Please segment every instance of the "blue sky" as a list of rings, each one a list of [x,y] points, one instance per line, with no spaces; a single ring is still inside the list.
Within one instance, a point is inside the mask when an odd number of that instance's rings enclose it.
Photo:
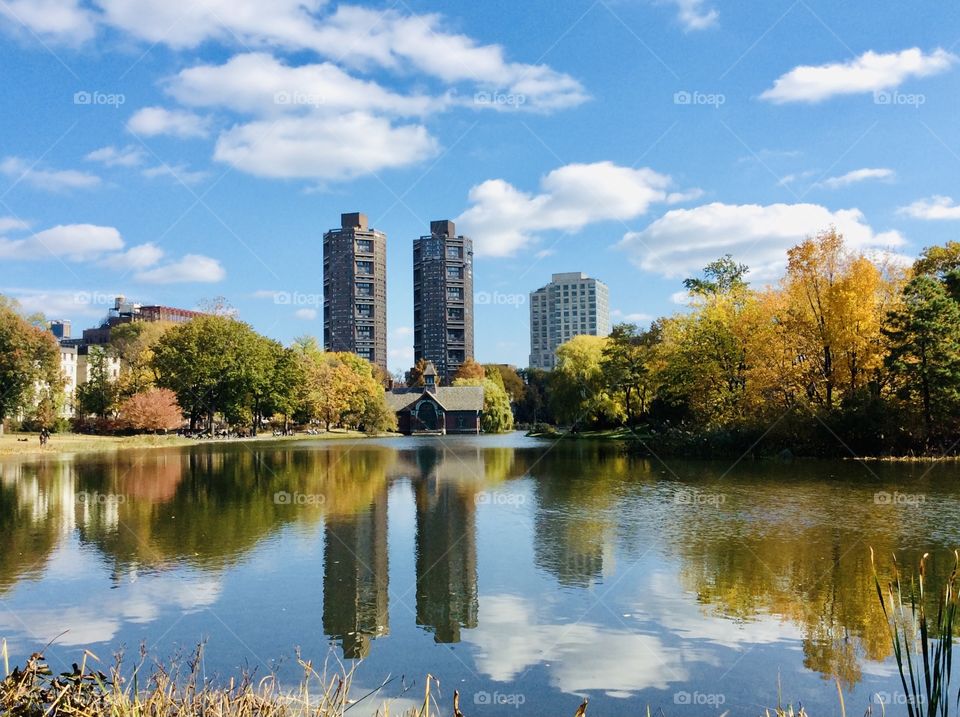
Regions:
[[[118,291],[137,301],[190,307],[221,294],[259,331],[285,341],[304,333],[321,335],[321,237],[347,211],[362,211],[388,236],[390,367],[403,370],[412,362],[411,244],[434,219],[452,218],[475,242],[477,359],[526,365],[529,348],[526,295],[559,271],[583,271],[609,283],[614,320],[638,320],[679,311],[680,280],[727,251],[753,268],[751,279],[761,285],[782,270],[785,249],[811,233],[836,223],[854,247],[904,262],[925,246],[956,238],[960,220],[960,9],[957,5],[849,2],[678,0],[418,2],[340,4],[315,0],[0,0],[0,73],[0,291],[79,328],[95,323]]]

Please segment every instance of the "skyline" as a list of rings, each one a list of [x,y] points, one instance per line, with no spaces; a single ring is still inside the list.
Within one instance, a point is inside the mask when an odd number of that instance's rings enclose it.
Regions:
[[[777,2],[746,9],[724,2],[620,0],[567,5],[447,2],[441,12],[425,1],[392,6],[283,2],[264,12],[254,3],[160,3],[153,0],[52,0],[44,14],[22,0],[0,5],[5,42],[0,53],[9,83],[1,101],[4,144],[0,152],[0,291],[79,328],[101,319],[117,293],[150,303],[194,308],[201,299],[223,294],[257,330],[287,341],[302,333],[322,336],[322,235],[343,211],[364,211],[387,239],[388,286],[390,371],[413,364],[412,244],[436,216],[447,216],[475,243],[476,360],[524,365],[529,351],[528,294],[558,273],[580,271],[609,285],[613,321],[639,321],[680,310],[681,280],[728,251],[754,270],[749,278],[760,285],[783,267],[786,247],[835,222],[856,249],[888,250],[905,257],[955,237],[960,220],[960,130],[951,119],[960,87],[960,10],[930,7],[922,20],[905,7]]]

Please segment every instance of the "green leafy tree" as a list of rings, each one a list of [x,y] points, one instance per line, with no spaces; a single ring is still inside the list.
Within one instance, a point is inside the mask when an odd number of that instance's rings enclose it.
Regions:
[[[635,325],[624,323],[614,327],[602,352],[601,368],[610,393],[623,399],[625,421],[627,425],[633,425],[635,415],[643,416],[647,411],[648,402],[652,391],[652,382],[650,366],[651,351],[659,339],[659,327],[642,333]]]
[[[927,275],[944,280],[948,274],[960,269],[960,241],[949,241],[944,245],[925,248],[918,259],[914,262],[913,271],[916,276]]]
[[[461,378],[454,381],[454,386],[482,386],[484,390],[484,405],[481,417],[481,429],[486,433],[504,433],[513,430],[514,420],[509,397],[503,387],[502,383],[490,378]]]
[[[524,391],[522,399],[515,405],[515,417],[518,422],[532,424],[541,423],[553,423],[554,419],[549,407],[548,392],[551,372],[536,368],[521,369],[518,373],[524,384]]]
[[[76,393],[77,412],[81,418],[92,415],[100,419],[110,418],[116,411],[119,396],[116,382],[109,374],[109,355],[103,347],[97,346],[92,346],[88,348],[87,360],[87,380],[78,386]]]
[[[55,338],[45,329],[23,316],[15,302],[0,296],[0,433],[2,433],[5,419],[20,412],[29,412],[42,396],[38,395],[38,386],[44,387],[39,393],[45,394],[52,408],[48,413],[55,415],[63,393],[63,379],[59,361],[59,348]]]
[[[702,277],[685,279],[683,283],[685,287],[692,295],[707,296],[725,294],[745,289],[747,285],[743,278],[749,271],[747,265],[734,262],[731,254],[728,254],[709,264],[704,268]]]
[[[151,363],[158,376],[156,385],[174,391],[179,404],[189,418],[191,429],[195,430],[203,418],[211,431],[215,415],[221,412],[230,422],[253,421],[253,406],[263,390],[263,365],[267,360],[261,338],[247,324],[224,315],[203,315],[170,329],[156,343]]]
[[[247,361],[247,374],[241,379],[248,389],[246,397],[240,396],[241,404],[249,406],[252,417],[252,432],[255,436],[261,426],[264,414],[272,415],[277,405],[284,401],[283,391],[290,387],[278,372],[284,353],[283,345],[253,332],[242,335],[244,345],[242,349]]]
[[[602,365],[604,349],[608,342],[608,338],[581,334],[558,346],[557,353],[557,364],[550,382],[550,403],[552,411],[559,421],[573,426],[575,431],[582,423],[605,425],[618,423],[622,416],[622,408],[608,391]]]
[[[902,381],[902,394],[910,403],[919,402],[925,433],[929,441],[937,431],[955,430],[960,413],[960,304],[949,295],[945,284],[929,275],[920,275],[910,281],[904,289],[902,306],[890,313],[884,332],[890,341],[890,352],[886,359],[889,367]]]

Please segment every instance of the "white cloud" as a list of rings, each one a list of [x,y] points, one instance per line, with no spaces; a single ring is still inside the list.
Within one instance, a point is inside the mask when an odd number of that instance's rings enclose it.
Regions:
[[[620,322],[643,324],[652,321],[655,317],[650,314],[640,312],[636,313],[625,313],[621,310],[615,309],[611,311],[611,317]]]
[[[808,178],[816,174],[817,172],[813,170],[806,170],[799,172],[786,174],[778,179],[777,186],[787,186],[794,183]]]
[[[618,246],[629,254],[633,262],[642,269],[669,277],[695,276],[706,264],[727,253],[751,267],[751,279],[769,279],[785,267],[787,250],[807,237],[834,226],[844,235],[849,246],[857,251],[901,246],[905,240],[895,231],[877,233],[867,224],[859,209],[831,210],[815,204],[732,205],[720,203],[712,203],[689,209],[671,210],[642,231],[627,233]]]
[[[12,240],[0,238],[0,258],[31,260],[41,260],[56,257],[67,260],[79,262],[95,259],[108,252],[123,249],[123,240],[116,228],[86,224],[73,225],[59,225],[37,233],[27,238]]]
[[[165,177],[184,184],[191,185],[199,183],[209,176],[208,172],[201,170],[191,170],[187,165],[183,164],[170,165],[165,164],[147,168],[142,170],[141,174],[145,177],[150,178]]]
[[[714,9],[705,8],[705,0],[669,0],[678,8],[678,18],[685,30],[690,31],[702,30],[714,26],[719,18],[719,13]]]
[[[296,318],[303,320],[315,320],[317,316],[317,310],[310,308],[302,308],[297,310],[296,310],[294,314]]]
[[[835,63],[817,66],[799,66],[778,78],[772,87],[761,94],[761,98],[777,104],[792,102],[819,102],[834,96],[874,92],[897,87],[910,77],[923,77],[946,71],[957,61],[957,57],[948,51],[939,48],[927,55],[917,47],[898,52],[884,54],[868,51],[854,59],[844,63]]]
[[[917,200],[909,205],[898,209],[898,213],[917,219],[928,220],[960,220],[960,205],[956,204],[952,198],[940,195],[936,195],[929,198]]]
[[[161,107],[147,107],[139,110],[131,116],[127,123],[127,129],[136,134],[146,136],[168,135],[182,138],[194,138],[207,136],[209,123],[208,119],[187,111],[166,109]]]
[[[151,43],[158,43],[181,49],[194,47],[208,40],[215,40],[247,46],[273,43],[292,48],[308,48],[317,41],[315,15],[325,4],[325,0],[276,0],[266,4],[259,0],[95,0],[104,13],[104,21]]]
[[[634,169],[607,162],[589,164],[570,164],[551,171],[541,181],[541,193],[535,195],[523,192],[502,179],[489,180],[470,189],[469,198],[471,206],[456,220],[474,240],[478,255],[509,256],[535,242],[537,233],[550,230],[576,231],[591,223],[612,220],[625,221],[644,214],[653,203],[668,201],[671,178],[647,168]]]
[[[138,282],[158,284],[185,283],[215,283],[225,279],[226,273],[219,261],[212,258],[201,255],[188,254],[178,261],[162,265],[156,268],[138,272],[133,278]]]
[[[115,295],[114,292],[99,291],[91,292],[87,289],[80,291],[57,289],[52,290],[31,288],[9,287],[3,287],[0,292],[16,299],[26,314],[40,313],[49,318],[68,317],[92,317],[101,318],[104,312],[104,306],[88,300],[92,293],[101,296]]]
[[[99,177],[95,175],[75,170],[50,170],[37,168],[36,164],[17,157],[7,157],[0,164],[0,173],[12,178],[17,182],[22,182],[44,190],[57,191],[72,189],[84,189],[98,186],[101,181]]]
[[[122,148],[118,148],[113,146],[106,146],[93,151],[86,155],[85,160],[99,162],[109,167],[121,166],[124,167],[133,167],[138,166],[143,163],[145,157],[145,153],[142,148],[132,145],[128,145]]]
[[[222,65],[201,65],[183,70],[168,82],[168,92],[182,104],[198,107],[224,107],[239,112],[257,115],[312,111],[375,111],[398,115],[420,115],[442,107],[443,100],[425,96],[406,96],[393,93],[374,82],[355,78],[332,63],[289,66],[267,53],[248,53],[235,56]]]
[[[508,62],[500,45],[481,45],[466,35],[448,33],[445,28],[448,24],[440,14],[404,15],[393,10],[381,11],[361,7],[341,5],[324,22],[318,33],[321,44],[316,49],[339,55],[343,37],[350,37],[350,51],[343,54],[343,62],[357,66],[375,64],[399,71],[412,68],[449,83],[471,82],[483,88],[500,90],[524,97],[523,109],[555,110],[582,104],[588,97],[578,80],[545,66]]]
[[[163,258],[165,252],[152,243],[146,243],[132,247],[124,252],[108,256],[102,261],[103,265],[119,271],[130,270],[142,270],[154,265]]]
[[[0,217],[0,232],[5,232],[13,230],[19,230],[28,228],[28,224],[24,221],[13,217]]]
[[[673,683],[689,680],[687,663],[703,660],[705,656],[696,650],[669,646],[658,636],[582,622],[560,625],[540,617],[535,602],[513,595],[480,596],[480,609],[484,617],[477,629],[464,632],[464,639],[477,647],[477,669],[497,682],[512,683],[538,665],[543,665],[553,686],[568,693],[601,692],[617,697],[624,697],[646,689],[666,690]]]
[[[825,187],[832,189],[840,188],[865,181],[872,180],[889,180],[895,178],[895,171],[888,168],[863,168],[848,172],[842,175],[825,179],[820,184]]]
[[[325,180],[342,180],[373,172],[411,165],[437,153],[437,142],[423,126],[413,124],[396,126],[387,119],[357,112],[331,117],[286,117],[273,121],[256,121],[235,126],[221,135],[217,141],[214,158],[254,175],[275,178],[311,178]]]
[[[554,110],[577,105],[589,98],[578,80],[544,65],[508,61],[501,45],[481,44],[467,35],[448,32],[449,23],[441,14],[404,14],[393,9],[381,10],[351,5],[340,5],[325,15],[326,0],[277,0],[268,4],[258,0],[94,0],[102,11],[101,21],[151,43],[160,43],[176,48],[192,48],[210,40],[259,50],[272,46],[292,51],[313,50],[341,64],[364,68],[381,67],[408,76],[417,71],[452,85],[465,82],[477,87],[523,95],[525,102],[513,109]],[[708,21],[710,14],[699,9],[700,0],[674,0],[681,6],[681,17],[690,27]]]
[[[79,44],[93,37],[95,33],[95,24],[93,15],[80,4],[79,0],[4,0],[0,5],[0,16],[5,16],[13,28],[21,28],[49,40],[53,40],[71,45]]]

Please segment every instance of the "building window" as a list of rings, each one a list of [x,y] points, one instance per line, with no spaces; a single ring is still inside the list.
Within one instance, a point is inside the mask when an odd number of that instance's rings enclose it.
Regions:
[[[362,304],[358,303],[356,306],[357,315],[362,318],[372,319],[374,315],[374,308],[372,304]]]
[[[374,330],[372,326],[357,326],[357,338],[360,340],[373,340],[374,336]]]
[[[448,319],[451,320],[462,321],[464,318],[464,308],[449,308],[447,311]]]
[[[365,261],[361,260],[356,262],[357,272],[360,275],[371,276],[374,272],[374,263],[371,261]]]
[[[446,254],[448,259],[462,259],[462,248],[454,246],[450,246],[452,247],[447,247]]]
[[[456,267],[447,267],[446,275],[448,279],[454,279],[458,280],[463,279],[463,268],[458,266]]]
[[[356,243],[356,251],[363,253],[373,253],[374,249],[374,244],[372,240],[368,239],[358,239]]]
[[[361,282],[356,284],[356,292],[357,296],[364,297],[374,297],[374,287],[372,283],[365,282]]]
[[[463,300],[464,296],[464,292],[462,287],[447,287],[447,298],[453,300]]]

